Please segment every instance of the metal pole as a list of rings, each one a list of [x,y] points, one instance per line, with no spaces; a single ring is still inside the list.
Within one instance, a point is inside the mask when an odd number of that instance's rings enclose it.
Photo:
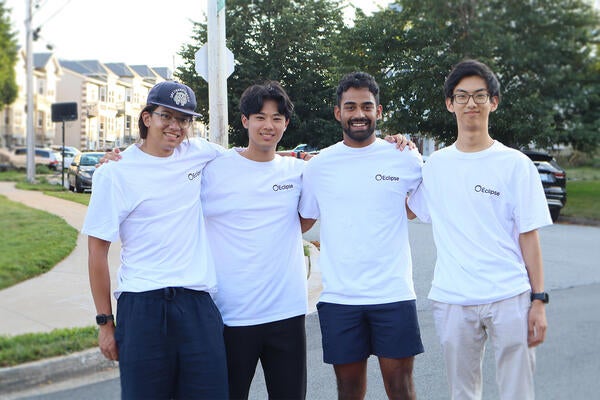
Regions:
[[[32,184],[35,180],[35,136],[33,120],[34,113],[33,92],[33,43],[32,20],[32,0],[27,0],[27,8],[25,24],[26,24],[26,80],[27,114],[26,139],[27,151],[26,159],[27,181]]]
[[[62,170],[61,168],[62,177],[61,181],[62,185],[63,190],[65,187],[64,182],[65,184],[64,177],[64,170],[65,164],[64,166],[65,150],[65,120],[63,120],[62,123]]]
[[[209,98],[209,140],[228,148],[228,126],[227,103],[226,65],[225,50],[225,9],[224,5],[218,9],[218,0],[209,0],[207,6],[207,39]]]

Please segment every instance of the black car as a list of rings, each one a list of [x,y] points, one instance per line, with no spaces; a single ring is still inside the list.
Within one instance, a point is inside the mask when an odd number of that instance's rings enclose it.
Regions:
[[[92,189],[92,177],[95,170],[95,166],[104,155],[106,153],[100,152],[84,152],[76,155],[68,168],[67,175],[69,190],[73,190],[80,193]]]
[[[553,156],[546,152],[530,150],[522,150],[533,162],[537,168],[542,182],[551,216],[553,221],[558,220],[561,210],[565,205],[567,200],[566,181],[566,172],[563,168],[559,166]]]

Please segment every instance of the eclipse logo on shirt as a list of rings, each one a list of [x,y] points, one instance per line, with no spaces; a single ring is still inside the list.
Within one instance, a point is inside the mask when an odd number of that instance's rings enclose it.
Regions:
[[[487,188],[481,185],[476,185],[474,188],[475,192],[487,194],[491,195],[500,196],[500,192],[497,191],[492,189]]]
[[[394,176],[390,176],[381,174],[377,174],[376,176],[375,174],[375,180],[378,181],[398,181],[401,179],[398,177]]]
[[[279,185],[275,184],[277,185],[273,185],[272,190],[276,192],[279,191],[290,190],[294,188],[293,184],[285,184]]]
[[[188,179],[191,181],[195,179],[201,175],[201,171],[194,171],[196,172],[192,172],[188,173]]]

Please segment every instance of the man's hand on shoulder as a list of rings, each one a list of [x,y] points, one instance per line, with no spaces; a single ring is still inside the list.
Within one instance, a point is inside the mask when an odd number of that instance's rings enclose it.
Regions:
[[[389,135],[384,137],[384,141],[385,140],[390,143],[396,143],[396,148],[401,151],[402,151],[407,147],[411,150],[416,148],[416,144],[403,135],[401,134],[398,134],[394,135]]]
[[[100,167],[104,164],[109,162],[110,161],[119,161],[122,157],[120,154],[120,149],[117,147],[110,151],[107,151],[104,156],[100,159],[98,164],[96,164],[96,168]]]

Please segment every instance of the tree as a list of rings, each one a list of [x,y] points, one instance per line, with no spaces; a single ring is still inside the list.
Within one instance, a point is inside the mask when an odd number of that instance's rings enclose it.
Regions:
[[[18,49],[15,35],[11,30],[11,22],[9,16],[9,11],[6,7],[4,1],[0,1],[0,111],[5,106],[11,104],[16,99],[18,92],[18,87],[16,82],[15,69],[17,59]]]
[[[454,64],[465,58],[476,58],[488,64],[497,74],[502,86],[502,103],[491,119],[491,131],[493,136],[508,145],[515,147],[525,146],[532,141],[543,148],[563,141],[591,150],[599,143],[598,78],[597,60],[592,48],[600,36],[598,15],[584,0],[491,0],[484,2],[473,0],[405,0],[395,3],[393,7],[368,17],[358,18],[353,29],[344,33],[346,50],[353,44],[349,37],[362,37],[369,46],[359,42],[349,49],[351,53],[361,55],[354,61],[362,66],[379,72],[387,111],[385,126],[389,131],[419,133],[452,143],[456,134],[454,119],[445,109],[443,90],[444,79]]]
[[[247,136],[240,122],[239,99],[244,89],[254,83],[266,80],[278,80],[284,87],[295,104],[295,113],[280,145],[289,149],[300,143],[306,143],[320,148],[339,140],[339,124],[333,119],[334,81],[331,56],[337,35],[343,26],[340,9],[341,5],[338,0],[256,0],[249,2],[245,0],[228,0],[226,9],[227,47],[233,52],[236,62],[235,70],[228,80],[228,102],[231,144],[240,146],[247,144]],[[208,119],[208,85],[194,72],[194,53],[206,42],[207,32],[206,23],[195,23],[193,42],[184,46],[181,52],[186,64],[176,72],[177,76],[196,91],[200,114],[205,123]]]

